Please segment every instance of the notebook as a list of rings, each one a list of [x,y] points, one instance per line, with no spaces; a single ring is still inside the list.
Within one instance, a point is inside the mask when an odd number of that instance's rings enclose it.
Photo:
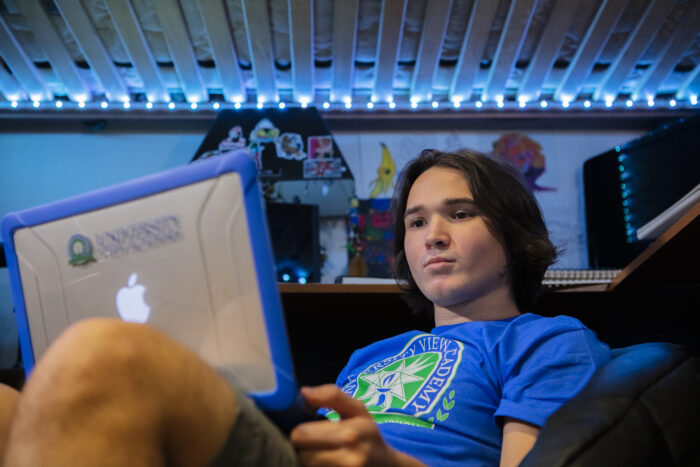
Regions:
[[[148,324],[177,339],[249,394],[263,410],[283,410],[293,404],[298,393],[274,271],[274,265],[254,160],[246,149],[199,161],[181,167],[42,206],[6,215],[1,224],[5,246],[23,363],[28,373],[50,345],[70,324],[89,317],[107,317]]]

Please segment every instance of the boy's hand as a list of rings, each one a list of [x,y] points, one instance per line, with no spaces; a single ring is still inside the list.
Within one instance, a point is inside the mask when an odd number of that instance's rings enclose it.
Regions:
[[[385,443],[376,424],[363,403],[350,397],[335,385],[325,385],[312,388],[302,388],[301,393],[310,405],[316,407],[325,407],[335,410],[341,417],[340,422],[328,421],[317,421],[300,424],[291,432],[290,439],[297,449],[300,461],[307,466],[380,466],[423,465],[418,461],[395,450]]]

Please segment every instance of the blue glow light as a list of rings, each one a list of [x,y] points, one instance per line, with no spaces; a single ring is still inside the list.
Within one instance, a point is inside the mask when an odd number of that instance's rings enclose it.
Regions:
[[[615,151],[619,153],[621,149],[620,146],[615,146]],[[618,160],[622,161],[619,159],[623,156],[619,156],[618,159]]]
[[[623,211],[625,214],[629,214],[630,211],[629,208],[625,207],[623,210]]]
[[[324,102],[322,105],[323,108],[325,109],[329,109],[330,105],[330,103],[328,102]]]
[[[628,207],[629,205],[629,200],[625,199],[622,203],[624,207]]]
[[[240,109],[241,108],[241,104],[240,102],[236,102],[234,105],[235,110],[236,109]]]
[[[286,105],[284,102],[279,102],[278,106],[281,110],[285,109]]]
[[[301,284],[305,284],[307,283],[307,279],[303,277],[301,277],[298,279],[298,283]]]
[[[618,168],[620,172],[624,172],[625,170],[625,169],[624,165],[620,164],[618,167]]]
[[[631,220],[631,216],[627,214],[624,216],[624,220],[627,222],[629,222]]]
[[[218,102],[214,102],[212,105],[212,106],[214,110],[218,110],[220,107],[220,103]]]
[[[282,279],[284,282],[288,282],[290,279],[290,275],[286,273],[282,275]]]
[[[172,110],[175,108],[175,104],[174,102],[170,102],[168,105],[168,107],[171,111]]]

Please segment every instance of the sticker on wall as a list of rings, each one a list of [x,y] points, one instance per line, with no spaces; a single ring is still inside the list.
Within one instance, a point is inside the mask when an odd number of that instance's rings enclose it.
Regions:
[[[296,133],[285,133],[278,137],[275,141],[277,152],[277,157],[289,160],[304,160],[307,156],[304,150],[303,140],[300,134]]]
[[[394,177],[396,170],[396,166],[390,151],[384,143],[380,143],[382,156],[381,158],[381,162],[377,170],[377,178],[370,182],[371,191],[370,194],[370,198],[376,198],[383,194],[388,192],[390,196],[394,185]]]
[[[542,152],[542,146],[538,143],[527,136],[515,133],[502,134],[493,144],[493,154],[503,160],[518,170],[525,178],[529,186],[532,191],[556,191],[555,188],[539,186],[536,181],[545,171],[546,168],[545,157]]]
[[[333,141],[331,135],[324,135],[322,136],[310,136],[308,139],[308,144],[309,158],[315,159],[319,158],[326,159],[334,158]]]
[[[202,159],[218,155],[230,151],[241,148],[245,148],[247,146],[246,139],[243,135],[242,129],[240,125],[234,125],[228,132],[228,136],[219,142],[217,149],[210,150],[202,153],[200,157]]]
[[[303,176],[305,179],[324,178],[341,178],[345,169],[340,158],[334,158],[332,159],[307,159],[303,161]]]
[[[250,143],[249,148],[254,153],[256,162],[259,170],[263,170],[263,154],[267,146],[274,143],[280,132],[278,128],[267,118],[263,118],[257,122],[254,128],[251,132],[249,138]]]

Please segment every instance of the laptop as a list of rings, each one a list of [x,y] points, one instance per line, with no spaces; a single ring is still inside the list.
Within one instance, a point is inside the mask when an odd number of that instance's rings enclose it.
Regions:
[[[71,324],[90,317],[106,317],[149,324],[188,346],[210,365],[249,394],[264,411],[286,410],[299,398],[276,281],[273,260],[254,159],[247,150],[240,150],[35,208],[7,214],[1,222],[24,367],[28,374],[54,340]]]

